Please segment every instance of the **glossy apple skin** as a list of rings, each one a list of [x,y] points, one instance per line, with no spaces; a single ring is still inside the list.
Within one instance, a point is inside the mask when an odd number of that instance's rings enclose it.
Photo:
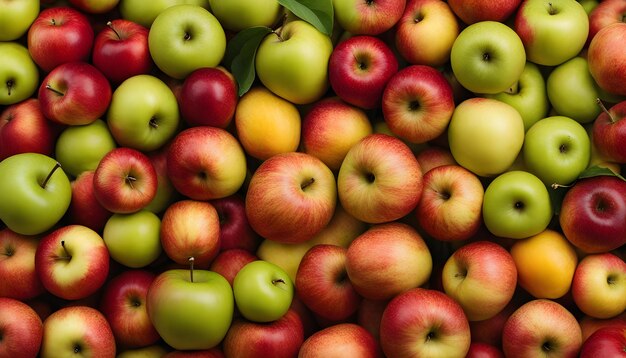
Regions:
[[[210,265],[209,269],[222,275],[232,285],[236,275],[242,267],[251,262],[260,259],[253,253],[244,249],[233,248],[220,251]]]
[[[580,358],[605,357],[622,357],[626,356],[626,327],[605,327],[599,329],[586,339],[583,344],[580,353]]]
[[[559,222],[564,234],[572,244],[587,253],[598,253],[610,251],[626,244],[626,183],[618,178],[610,176],[598,176],[577,181],[567,192],[563,200],[559,217]]]
[[[149,30],[141,25],[132,21],[125,19],[113,19],[105,27],[96,34],[92,52],[92,63],[96,67],[114,84],[119,84],[126,79],[136,75],[144,74],[148,74],[154,66],[150,55],[148,45],[148,36]]]
[[[112,212],[103,207],[97,199],[94,193],[94,187],[93,180],[95,171],[91,170],[82,173],[71,182],[72,194],[72,198],[68,209],[65,216],[68,223],[84,225],[99,233],[104,227]]]
[[[341,28],[353,34],[379,35],[392,28],[400,18],[406,5],[406,0],[400,0],[361,1],[357,0],[333,0],[335,19]]]
[[[58,65],[44,78],[39,88],[38,96],[44,116],[57,123],[69,125],[82,125],[91,123],[102,116],[110,104],[112,93],[111,87],[106,77],[94,66],[86,62],[72,62]]]
[[[458,17],[466,24],[472,24],[481,21],[494,21],[503,22],[511,16],[515,12],[522,1],[520,0],[508,0],[495,2],[487,0],[451,0],[447,2]]]
[[[600,113],[593,123],[592,130],[592,138],[593,144],[600,154],[604,156],[609,160],[619,163],[626,163],[626,148],[623,144],[626,139],[626,110],[626,101],[621,101],[608,109],[608,113],[604,112]]]
[[[351,357],[376,358],[381,356],[381,352],[379,344],[371,334],[364,328],[354,323],[338,323],[325,328],[321,329],[310,336],[304,341],[299,351],[298,358],[317,358],[328,357],[339,354]]]
[[[601,89],[612,94],[619,95],[626,95],[626,81],[624,81],[624,76],[626,65],[626,56],[619,49],[620,44],[624,43],[626,36],[626,23],[620,23],[610,24],[599,31],[591,41],[589,45],[587,54],[589,69],[592,76]]]
[[[54,155],[54,150],[55,142],[59,129],[46,118],[43,114],[39,100],[35,98],[30,98],[7,107],[0,112],[0,160],[4,159],[15,154],[27,152],[32,152],[39,153],[50,156]]]
[[[399,65],[394,53],[384,41],[374,36],[361,35],[351,37],[337,44],[330,56],[328,74],[330,86],[341,99],[348,103],[364,109],[380,108],[383,91],[390,78],[398,71]]]
[[[62,63],[79,61],[86,62],[91,54],[94,39],[94,32],[88,19],[85,15],[76,9],[62,6],[42,10],[29,29],[27,36],[28,49],[35,63],[45,72],[49,72]]]
[[[453,165],[457,164],[449,148],[446,147],[433,145],[434,146],[427,146],[416,153],[416,157],[424,175],[430,170],[438,166],[447,165]]]
[[[623,14],[626,13],[626,2],[619,0],[605,0],[599,2],[595,8],[589,13],[589,31],[587,41],[587,47],[598,31],[607,26],[614,23],[624,22],[623,18]]]
[[[0,282],[0,297],[14,298],[22,301],[34,298],[45,292],[45,290],[37,274],[35,267],[35,255],[40,238],[36,236],[29,236],[18,234],[6,228],[0,230],[0,275],[3,279]]]
[[[181,114],[186,123],[191,126],[206,125],[222,128],[227,128],[234,116],[239,97],[238,98],[237,85],[233,76],[226,68],[218,67],[204,67],[196,70],[189,74],[184,80],[178,97]]]
[[[210,200],[209,202],[213,205],[217,212],[219,218],[220,228],[219,233],[220,251],[232,249],[242,249],[254,253],[260,243],[260,237],[251,227],[245,212],[245,200],[242,195],[235,193],[235,194],[222,198]]]
[[[497,347],[486,343],[478,342],[472,342],[469,350],[465,358],[504,358],[503,352]]]
[[[0,335],[2,339],[0,342],[0,356],[7,357],[36,357],[40,348],[43,336],[43,326],[42,321],[38,314],[27,304],[17,299],[6,297],[0,297]]]

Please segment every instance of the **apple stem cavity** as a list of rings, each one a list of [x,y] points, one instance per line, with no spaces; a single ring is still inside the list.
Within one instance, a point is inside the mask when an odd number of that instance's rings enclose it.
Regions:
[[[149,126],[153,129],[157,129],[159,126],[158,122],[156,117],[152,116],[149,121]]]
[[[64,93],[54,88],[49,84],[46,84],[45,88],[52,91],[53,92],[60,96],[64,96]]]
[[[192,282],[193,284],[194,280],[193,276],[194,266],[195,259],[192,255],[188,260],[190,264],[190,282]]]
[[[304,190],[315,182],[315,179],[313,178],[311,178],[306,181],[304,181],[301,185],[301,189]]]
[[[65,255],[66,256],[60,257],[60,259],[65,260],[69,260],[71,259],[71,255],[69,254],[65,245],[65,241],[63,240],[61,241],[61,245],[64,251]]]
[[[274,279],[271,281],[274,286],[278,286],[280,284],[282,286],[286,284],[286,282],[282,279]]]
[[[113,22],[109,21],[106,23],[106,27],[107,25],[115,34],[120,41],[122,39],[118,32],[115,29],[112,25],[112,23]]]
[[[50,172],[48,174],[44,180],[41,184],[41,188],[45,188],[48,182],[56,170],[61,167],[61,164],[58,162],[56,162],[54,166]]]
[[[596,101],[601,108],[603,112],[607,114],[611,123],[615,123],[617,121],[615,117],[612,114],[606,107],[600,98],[596,98]]]
[[[15,84],[14,80],[12,79],[10,79],[6,81],[7,91],[7,93],[10,97],[13,88]]]
[[[554,7],[552,2],[549,2],[548,5],[548,13],[551,15],[556,15],[558,12],[556,8]]]

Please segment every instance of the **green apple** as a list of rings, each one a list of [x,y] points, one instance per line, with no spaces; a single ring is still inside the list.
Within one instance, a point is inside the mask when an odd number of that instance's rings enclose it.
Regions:
[[[177,133],[180,120],[178,104],[174,93],[163,81],[152,75],[136,75],[122,82],[113,93],[107,116],[107,123],[114,138],[119,145],[128,147],[147,152],[159,149]]]
[[[141,210],[137,212],[129,214],[113,214],[107,221],[104,227],[102,236],[112,259],[127,267],[134,268],[141,268],[148,265],[158,258],[162,251],[160,236],[161,219],[151,211]]]
[[[82,172],[90,170],[95,170],[102,157],[117,146],[115,141],[108,128],[107,124],[102,119],[98,119],[90,124],[82,125],[68,126],[63,129],[56,142],[55,147],[55,156],[67,174],[74,177],[78,177]]]
[[[271,27],[277,20],[282,12],[282,7],[278,0],[209,0],[211,11],[225,28],[232,31],[237,32],[250,27],[259,26],[264,26]]]
[[[164,10],[172,6],[180,4],[192,4],[199,5],[205,8],[209,9],[209,5],[208,0],[154,0],[147,2],[144,0],[121,0],[118,7],[122,18],[138,23],[146,28],[150,28],[155,18]]]
[[[550,73],[546,81],[547,93],[553,108],[559,115],[569,117],[581,123],[589,123],[595,120],[602,110],[595,100],[601,96],[599,88],[589,71],[588,62],[586,58],[577,56],[555,67]]]
[[[520,113],[524,122],[524,127],[526,131],[537,121],[547,116],[549,109],[549,101],[546,89],[546,82],[538,66],[528,60],[518,81],[506,91],[495,94],[485,94],[484,97],[496,99],[511,105]]]
[[[202,6],[189,4],[170,6],[158,15],[153,22],[148,35],[149,51],[154,62],[159,69],[172,78],[183,79],[194,70],[205,67],[214,67],[219,65],[224,55],[226,48],[226,36],[223,28],[215,16]]]
[[[529,237],[539,233],[546,229],[552,218],[553,212],[548,189],[541,180],[531,173],[523,171],[509,171],[498,176],[490,182],[485,190],[483,201],[483,218],[486,228],[493,234],[499,237],[517,239]]]
[[[599,1],[597,0],[577,0],[581,5],[584,9],[587,14],[589,15],[594,8],[599,4]]]
[[[313,245],[309,242],[313,239],[299,243],[283,243],[273,240],[263,239],[256,251],[256,254],[259,259],[269,262],[279,267],[285,271],[293,282],[295,282],[296,274],[301,260],[304,255]]]
[[[591,142],[586,130],[582,125],[569,117],[561,116],[550,116],[535,123],[527,132],[525,137],[522,151],[527,170],[537,176],[547,185],[557,184],[564,185],[571,184],[588,165],[591,153]]]
[[[276,265],[263,260],[255,260],[242,267],[236,275],[233,281],[233,290],[235,302],[239,311],[246,319],[256,322],[271,322],[279,319],[285,314],[291,305],[294,294],[294,285],[288,274],[283,269]]]
[[[314,26],[302,20],[295,20],[287,23],[280,28],[266,36],[260,44],[257,50],[255,62],[256,72],[259,79],[269,90],[295,104],[309,104],[321,98],[326,92],[329,87],[328,76],[328,61],[333,50],[333,46],[331,38],[317,30]]]
[[[159,334],[168,345],[177,350],[199,350],[210,349],[218,345],[226,335],[232,322],[234,311],[234,303],[233,292],[229,283],[225,278],[216,272],[205,270],[199,270],[171,269],[159,274],[151,285],[146,296],[146,301],[148,316]]]
[[[40,234],[50,229],[63,217],[69,206],[71,199],[71,185],[68,177],[54,158],[38,153],[21,153],[9,157],[0,162],[0,214],[0,220],[10,229],[17,233],[25,235],[35,235]]]
[[[502,23],[493,21],[481,21],[468,26],[462,30],[452,46],[450,57],[451,68],[458,82],[467,89],[475,93],[497,93],[505,91],[518,81],[524,69],[526,62],[526,57],[523,44],[518,35],[509,27]]]
[[[540,65],[551,66],[556,66],[578,55],[583,48],[587,40],[589,28],[589,17],[581,4],[574,0],[526,0],[521,3],[514,18],[514,29],[523,42],[528,60]]]
[[[9,105],[17,103],[32,96],[39,87],[39,70],[31,57],[27,48],[19,43],[15,42],[0,42],[0,105]]]
[[[17,40],[25,34],[38,15],[40,10],[40,0],[0,0],[0,8],[3,8],[0,12],[0,41],[4,42]]]
[[[477,97],[473,97],[462,102],[455,108],[448,129],[448,140],[451,152],[456,162],[477,175],[486,177],[495,176],[505,171],[513,164],[522,148],[525,133],[523,120],[520,114],[513,106],[495,99]]]

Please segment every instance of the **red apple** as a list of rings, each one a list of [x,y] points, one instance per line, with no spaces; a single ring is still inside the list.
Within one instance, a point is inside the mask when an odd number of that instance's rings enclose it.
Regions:
[[[34,309],[25,303],[16,299],[5,297],[0,297],[0,357],[37,357],[41,345],[43,334],[43,325],[41,319]]]
[[[438,166],[445,165],[452,165],[457,164],[449,149],[450,148],[432,145],[431,145],[423,148],[416,153],[416,157],[424,174],[428,172],[429,170]]]
[[[148,152],[147,154],[157,174],[157,190],[154,198],[144,209],[160,215],[170,204],[177,200],[179,196],[167,174],[167,158],[169,147],[169,142],[156,150]]]
[[[182,117],[189,126],[194,126],[207,125],[222,128],[226,128],[232,121],[238,101],[237,84],[233,76],[229,71],[222,67],[213,67],[211,68],[201,68],[194,71],[185,78],[177,96]]]
[[[30,98],[7,107],[0,112],[0,160],[19,153],[32,152],[44,154],[50,156],[54,155],[55,143],[58,132],[57,128],[44,116],[39,100],[35,98]]]
[[[593,144],[600,154],[609,160],[618,163],[626,163],[626,148],[623,144],[626,139],[626,101],[621,101],[607,110],[601,102],[599,102],[605,110],[597,117],[592,126],[592,138]]]
[[[137,348],[152,345],[159,341],[160,337],[150,320],[146,307],[146,300],[147,292],[156,275],[151,272],[143,270],[127,270],[111,278],[104,287],[98,308],[108,321],[119,348]]]
[[[148,74],[151,70],[153,65],[148,46],[148,36],[149,30],[141,25],[132,21],[125,19],[115,19],[106,23],[106,25],[95,37],[92,53],[92,63],[96,67],[114,84],[119,84],[126,79],[139,74]]]
[[[246,265],[246,264],[259,259],[254,253],[244,249],[233,248],[220,251],[210,265],[209,269],[222,275],[232,286],[234,278],[241,268]]]
[[[380,341],[384,353],[389,357],[432,356],[449,357],[464,357],[469,350],[471,341],[469,324],[461,306],[443,292],[421,288],[414,288],[399,294],[390,301],[383,314],[380,329]]]
[[[615,317],[607,319],[600,319],[596,318],[586,315],[579,319],[579,323],[581,328],[583,343],[589,337],[596,331],[601,328],[606,327],[622,327],[626,328],[626,312]]]
[[[157,177],[155,169],[147,155],[135,149],[124,147],[119,147],[107,153],[100,161],[95,171],[93,181],[95,197],[104,208],[114,213],[132,213],[140,210],[149,204],[156,195],[157,185]]]
[[[504,358],[504,354],[499,348],[495,346],[480,342],[473,342],[470,344],[470,348],[465,358]]]
[[[621,46],[624,42],[626,38],[626,23],[619,22],[606,26],[597,32],[591,41],[588,48],[587,55],[589,70],[593,78],[600,88],[609,93],[617,95],[626,95],[626,55],[621,50]]]
[[[94,38],[94,32],[88,18],[78,10],[68,6],[60,6],[43,9],[30,27],[27,34],[27,43],[30,54],[34,61],[43,71],[49,72],[62,63],[81,61],[88,61],[91,54]]]
[[[585,340],[582,346],[579,357],[582,358],[609,357],[626,357],[626,327],[604,327],[595,332]]]
[[[604,0],[598,2],[598,3],[589,14],[589,30],[587,42],[587,46],[589,44],[598,31],[607,26],[614,23],[624,22],[624,13],[626,13],[626,2],[622,0]]]
[[[255,252],[260,242],[260,238],[251,227],[245,212],[245,201],[241,194],[234,194],[223,198],[215,199],[209,201],[215,208],[218,214],[220,225],[220,250],[239,249],[243,249],[251,252]]]
[[[498,347],[501,347],[502,341],[502,330],[509,317],[521,304],[518,294],[499,312],[490,318],[479,321],[470,321],[470,332],[472,337],[472,341],[479,342]]]
[[[15,233],[8,228],[0,229],[0,278],[0,297],[15,298],[13,299],[24,300],[34,298],[45,292],[45,290],[37,274],[35,264],[35,255],[39,242],[39,237],[28,236]]]
[[[366,109],[377,108],[381,106],[381,100],[384,88],[389,79],[398,71],[399,64],[393,52],[383,40],[373,36],[364,35],[351,37],[337,44],[330,56],[328,75],[330,84],[333,90],[341,99],[350,104]]]
[[[111,217],[112,212],[103,207],[97,199],[94,192],[94,177],[95,171],[89,170],[83,172],[71,182],[72,196],[69,207],[66,214],[67,223],[84,225],[99,233],[104,227],[107,221]]]
[[[504,0],[495,2],[488,0],[449,0],[448,3],[457,16],[466,24],[469,25],[481,21],[494,21],[503,22],[506,20],[516,11],[522,0]]]
[[[391,29],[395,23],[399,20],[402,15],[406,2],[405,0],[370,0],[366,1],[354,0],[333,0],[335,20],[340,27],[349,33],[357,35],[361,34],[372,35],[379,35]]]
[[[390,300],[376,300],[362,299],[356,314],[356,323],[363,327],[374,336],[377,341],[380,341],[380,324],[384,310]]]
[[[369,358],[376,358],[381,356],[379,344],[369,331],[364,328],[354,323],[339,323],[317,331],[305,340],[300,348],[298,358],[324,358],[334,356]]]

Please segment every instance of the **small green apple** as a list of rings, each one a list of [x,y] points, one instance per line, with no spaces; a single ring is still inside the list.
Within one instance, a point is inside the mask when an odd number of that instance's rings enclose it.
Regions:
[[[39,87],[39,69],[33,61],[27,48],[17,42],[0,42],[0,105],[9,105],[17,103],[32,96]]]
[[[278,0],[209,0],[211,11],[225,28],[232,31],[237,32],[250,27],[259,26],[264,26],[271,27],[277,20],[282,12],[282,7]]]
[[[40,12],[40,0],[21,0],[17,1],[13,0],[0,0],[0,8],[3,8],[0,12],[0,41],[4,42],[17,40],[25,34]]]
[[[192,4],[199,5],[205,8],[209,9],[209,5],[208,0],[154,0],[147,2],[144,0],[121,0],[118,7],[122,18],[135,22],[147,28],[150,28],[155,18],[166,9],[172,6],[182,4]]]
[[[113,214],[107,221],[103,230],[102,236],[112,259],[127,267],[134,268],[141,268],[148,265],[158,258],[162,251],[160,236],[161,219],[151,211],[141,210],[130,214]]]
[[[294,288],[293,283],[289,276],[283,269],[276,265],[263,260],[255,260],[242,267],[233,280],[233,291],[236,305],[241,314],[247,319],[256,322],[271,322],[279,319],[285,314],[291,305],[294,294]]]

